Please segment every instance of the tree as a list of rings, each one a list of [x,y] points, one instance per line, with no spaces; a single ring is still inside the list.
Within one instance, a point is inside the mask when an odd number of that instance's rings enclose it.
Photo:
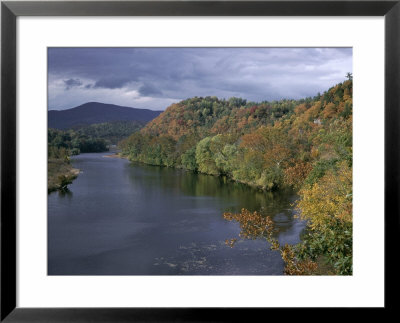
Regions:
[[[216,165],[220,172],[231,177],[232,177],[232,173],[237,167],[236,162],[237,164],[237,149],[236,145],[232,144],[226,144],[223,148],[221,152],[218,152],[215,156],[215,161]]]
[[[212,141],[212,137],[206,137],[199,142],[196,147],[196,161],[198,165],[198,170],[203,173],[214,175],[219,175],[219,172],[217,166],[216,166],[213,154],[210,148]]]
[[[346,75],[346,77],[348,80],[352,80],[353,78],[353,77],[352,73],[348,72]]]
[[[193,171],[197,171],[198,167],[198,165],[196,161],[196,147],[192,147],[182,154],[181,161],[182,166],[186,169],[189,170]]]
[[[310,232],[306,237],[302,254],[314,259],[323,254],[334,267],[338,274],[343,274],[348,275],[352,273],[352,170],[345,161],[340,163],[337,171],[330,170],[312,186],[310,185],[300,190],[300,200],[296,203],[302,219],[309,221],[308,225]]]

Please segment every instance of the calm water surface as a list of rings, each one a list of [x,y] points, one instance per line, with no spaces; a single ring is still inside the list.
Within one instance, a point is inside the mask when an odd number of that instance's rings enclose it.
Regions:
[[[232,249],[225,244],[226,239],[237,238],[240,231],[238,223],[224,220],[222,214],[227,211],[239,212],[243,207],[253,211],[263,207],[279,229],[279,242],[284,243],[296,243],[305,224],[295,219],[291,204],[296,197],[287,193],[273,194],[263,193],[243,185],[227,181],[221,178],[161,167],[133,164],[123,159],[103,157],[108,153],[82,154],[73,158],[73,166],[83,171],[70,187],[70,193],[53,193],[48,196],[48,275],[272,275],[282,275],[283,263],[278,252],[271,251],[264,239],[238,241]]]

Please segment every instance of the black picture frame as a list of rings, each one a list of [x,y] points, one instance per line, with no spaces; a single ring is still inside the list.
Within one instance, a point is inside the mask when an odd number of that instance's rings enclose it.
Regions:
[[[251,319],[259,315],[267,315],[265,311],[279,311],[281,315],[293,314],[287,309],[167,308],[16,308],[16,269],[16,140],[16,20],[18,16],[385,16],[385,218],[385,310],[395,309],[396,301],[392,293],[399,284],[398,274],[393,272],[396,267],[394,263],[398,253],[396,238],[399,237],[399,211],[400,149],[399,145],[400,99],[400,0],[390,1],[380,1],[91,1],[65,2],[49,1],[43,2],[5,1],[1,2],[1,283],[0,320],[6,322],[115,322],[146,321],[150,322],[183,321],[237,321],[243,313]]]

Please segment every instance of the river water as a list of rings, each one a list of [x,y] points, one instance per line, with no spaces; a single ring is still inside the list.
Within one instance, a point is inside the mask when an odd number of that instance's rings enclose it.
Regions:
[[[260,238],[255,240],[239,240],[232,249],[224,243],[226,239],[238,238],[240,230],[238,223],[225,220],[222,215],[226,211],[239,212],[242,207],[254,211],[262,208],[273,219],[279,231],[278,238],[281,243],[297,243],[305,224],[294,218],[294,212],[291,205],[296,197],[290,193],[266,193],[222,178],[188,172],[183,170],[129,163],[126,159],[104,157],[112,153],[93,153],[73,156],[73,166],[82,171],[71,186],[68,193],[51,193],[48,197],[48,275],[260,275],[282,275],[284,265],[279,252],[271,251],[266,240]]]

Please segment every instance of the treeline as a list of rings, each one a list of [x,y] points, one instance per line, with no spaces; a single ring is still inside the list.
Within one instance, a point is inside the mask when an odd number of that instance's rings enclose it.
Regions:
[[[108,151],[108,146],[105,140],[101,138],[92,137],[84,134],[80,131],[70,130],[63,131],[63,130],[52,129],[48,129],[48,153],[49,157],[54,157],[61,154],[64,152],[68,155],[76,155],[80,153],[99,152]]]
[[[49,155],[54,154],[52,155],[62,154],[63,149],[70,155],[75,155],[81,153],[101,152],[108,151],[110,145],[115,145],[120,141],[143,127],[143,122],[137,121],[115,121],[113,122],[101,123],[82,126],[78,126],[68,130],[48,129],[48,139]]]
[[[287,273],[310,273],[309,269],[323,262],[333,272],[339,274],[351,274],[352,270],[352,81],[350,76],[349,79],[312,98],[297,101],[291,100],[255,103],[236,98],[222,100],[212,97],[189,99],[173,105],[144,128],[121,142],[122,151],[130,160],[143,162],[148,164],[178,167],[213,175],[224,175],[234,180],[267,190],[275,190],[288,186],[295,188],[299,193],[298,207],[301,217],[308,220],[308,232],[302,244],[289,250],[293,255],[291,266],[299,265],[303,270],[287,270]],[[305,259],[314,265],[310,267],[303,267]]]
[[[111,121],[113,122],[98,123],[89,125],[81,126],[77,126],[72,128],[79,136],[84,137],[90,138],[103,139],[107,145],[115,145],[123,139],[129,137],[133,133],[139,130],[143,127],[145,123],[140,121]]]
[[[67,186],[78,176],[79,170],[73,168],[70,162],[70,156],[86,152],[98,152],[107,151],[108,147],[105,140],[100,138],[96,138],[85,135],[78,131],[70,130],[65,131],[53,129],[48,129],[48,191],[49,193],[56,190],[66,191],[68,190]]]
[[[124,138],[143,127],[143,122],[135,121],[117,121],[111,122],[81,126],[68,130],[48,129],[48,191],[51,192],[57,190],[67,190],[67,186],[77,177],[79,171],[71,166],[70,159],[70,155],[77,155],[81,153],[101,152],[108,151],[110,146],[114,145]]]

